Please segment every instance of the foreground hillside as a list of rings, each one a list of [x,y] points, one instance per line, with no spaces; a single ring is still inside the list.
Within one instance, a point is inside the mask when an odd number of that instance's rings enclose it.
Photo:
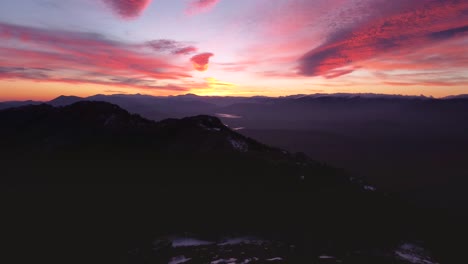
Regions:
[[[324,263],[435,263],[418,239],[417,213],[402,203],[390,198],[341,171],[313,161],[302,154],[294,154],[259,143],[227,128],[219,119],[209,116],[200,116],[156,122],[131,114],[115,105],[101,102],[80,102],[64,107],[41,105],[12,108],[0,111],[0,138],[2,169],[2,208],[7,231],[2,238],[8,242],[8,250],[20,263],[32,258],[68,263],[99,262],[136,263],[302,263],[308,261]]]
[[[0,111],[0,121],[4,129],[0,131],[2,150],[0,154],[3,160],[9,160],[7,173],[12,181],[18,180],[20,175],[34,181],[45,182],[50,179],[68,183],[97,183],[112,177],[112,182],[118,182],[121,178],[124,183],[159,182],[173,181],[177,183],[227,183],[234,182],[246,184],[251,183],[302,183],[306,173],[318,175],[324,178],[340,173],[329,167],[310,161],[305,155],[293,155],[287,152],[264,145],[230,130],[217,117],[203,116],[190,117],[178,120],[172,119],[156,122],[133,115],[115,105],[101,102],[87,102],[83,101],[69,106],[56,108],[49,105],[28,106]],[[179,174],[185,178],[175,180],[171,174]],[[34,167],[17,165],[18,160],[23,164],[27,162]],[[68,169],[75,161],[79,164],[73,170]],[[154,171],[154,175],[143,173]],[[65,171],[68,177],[62,177]],[[132,171],[132,177],[127,176]]]

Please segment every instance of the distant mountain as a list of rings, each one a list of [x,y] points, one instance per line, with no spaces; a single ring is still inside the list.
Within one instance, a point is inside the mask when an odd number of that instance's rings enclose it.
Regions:
[[[288,119],[288,129],[301,129],[305,120],[313,120],[315,124],[330,123],[344,123],[349,122],[359,124],[381,120],[397,120],[411,122],[424,122],[431,115],[438,119],[442,113],[444,119],[454,119],[463,112],[458,110],[468,105],[463,101],[467,99],[463,95],[437,99],[431,97],[419,96],[386,95],[378,94],[328,94],[294,95],[283,97],[239,97],[199,96],[191,94],[178,96],[160,97],[136,94],[137,95],[96,95],[85,98],[60,96],[48,103],[55,106],[62,106],[71,104],[81,100],[92,101],[103,101],[115,104],[133,113],[139,114],[146,118],[158,121],[168,118],[179,118],[201,114],[212,115],[219,113],[246,117],[242,120],[230,120],[223,117],[223,121],[234,127],[265,128],[265,121],[278,121]]]
[[[171,232],[181,233],[185,230],[212,237],[224,234],[247,233],[282,241],[274,245],[276,252],[284,263],[303,263],[331,253],[336,260],[354,263],[370,260],[379,263],[407,263],[411,259],[398,256],[402,241],[411,241],[418,232],[418,226],[412,224],[417,213],[340,170],[313,161],[303,154],[294,154],[259,143],[226,127],[218,118],[204,115],[179,119],[171,119],[155,122],[130,113],[111,103],[81,101],[62,108],[44,104],[0,110],[0,159],[2,163],[2,201],[12,201],[3,208],[9,228],[6,236],[22,245],[34,244],[33,256],[39,256],[52,247],[57,257],[83,256],[96,249],[99,256],[108,256],[107,250],[129,256],[132,263],[167,263],[178,256],[176,251],[155,251],[157,246],[146,239]],[[252,248],[246,247],[247,253],[265,257],[257,263],[267,263],[266,255],[257,245]],[[186,252],[214,262],[217,258],[207,253]],[[14,210],[21,207],[21,212],[6,213],[12,205]],[[48,242],[36,243],[42,236],[48,236]],[[80,223],[76,228],[67,228],[68,223]],[[33,223],[23,225],[21,221],[35,219]],[[40,209],[40,218],[31,216]]]
[[[29,100],[27,101],[14,101],[0,102],[0,110],[3,109],[5,109],[13,107],[17,107],[27,105],[35,105],[43,103],[41,102]]]
[[[444,97],[444,99],[448,100],[457,99],[468,99],[468,94],[464,94],[460,95],[457,95]]]
[[[287,96],[279,98],[291,99],[312,98],[312,99],[327,98],[335,98],[358,99],[405,99],[409,100],[416,99],[421,100],[430,99],[434,99],[431,97],[427,97],[423,95],[417,96],[397,95],[385,94],[363,93],[343,93],[327,94],[323,94],[317,93],[319,94],[314,94],[306,95],[308,94],[294,95]]]
[[[80,101],[87,100],[85,99],[80,97],[74,96],[60,96],[56,98],[47,103],[53,106],[65,106],[73,104]]]
[[[133,113],[137,113],[143,116],[143,117],[155,120],[162,120],[168,118],[179,118],[202,114],[210,114],[216,107],[216,105],[210,103],[192,99],[191,97],[182,99],[178,97],[157,97],[142,95],[113,95],[109,96],[103,95],[96,95],[86,98],[86,100],[95,101],[103,101],[115,104]]]

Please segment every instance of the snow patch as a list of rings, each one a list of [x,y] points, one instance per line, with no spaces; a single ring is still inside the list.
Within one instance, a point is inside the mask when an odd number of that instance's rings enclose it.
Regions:
[[[104,122],[104,126],[106,126],[110,125],[113,121],[117,119],[116,115],[114,114],[111,115],[107,118],[106,119]]]
[[[229,138],[229,141],[233,148],[238,151],[243,152],[247,152],[248,150],[248,144],[245,142],[244,141],[232,138]]]
[[[415,264],[438,264],[432,260],[428,255],[426,251],[423,248],[413,244],[409,243],[404,243],[406,244],[402,244],[395,252],[395,255],[402,260]]]
[[[193,238],[175,238],[170,242],[172,242],[172,246],[176,248],[177,247],[189,247],[202,246],[215,244],[213,242],[195,239]]]
[[[239,237],[235,238],[230,238],[226,239],[220,243],[217,244],[220,246],[227,246],[243,244],[251,244],[260,245],[264,243],[265,241],[260,240],[248,237]]]
[[[234,258],[230,258],[232,259],[220,259],[212,261],[211,264],[221,264],[228,263],[226,264],[233,263],[234,263],[238,260]]]
[[[184,256],[177,256],[179,257],[175,257],[170,260],[168,264],[179,264],[184,263],[191,260],[191,258],[187,258]]]
[[[364,190],[368,191],[372,191],[373,192],[377,190],[376,188],[372,186],[366,185],[365,187],[364,185]]]
[[[200,123],[199,126],[206,130],[210,131],[214,131],[219,132],[221,131],[221,128],[217,127],[208,127],[205,125]]]
[[[280,257],[274,257],[276,258],[272,258],[265,260],[268,261],[281,261],[284,259]]]
[[[214,114],[218,117],[232,119],[239,119],[243,117],[241,116],[232,114],[220,113],[218,113]]]

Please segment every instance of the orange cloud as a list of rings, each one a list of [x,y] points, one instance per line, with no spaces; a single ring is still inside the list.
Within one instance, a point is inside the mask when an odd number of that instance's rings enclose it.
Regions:
[[[187,83],[184,87],[190,88],[190,92],[200,95],[209,96],[216,96],[227,95],[232,94],[236,92],[233,88],[237,86],[236,84],[222,81],[212,77],[204,78],[204,82],[196,83]]]
[[[214,88],[217,87],[232,87],[236,86],[235,84],[227,82],[225,82],[215,79],[217,78],[207,77],[209,78],[205,78],[205,80],[207,83],[208,87]]]
[[[205,71],[208,69],[209,63],[210,58],[215,55],[212,53],[202,53],[197,55],[196,55],[191,58],[191,62],[192,62],[195,69],[199,71]]]

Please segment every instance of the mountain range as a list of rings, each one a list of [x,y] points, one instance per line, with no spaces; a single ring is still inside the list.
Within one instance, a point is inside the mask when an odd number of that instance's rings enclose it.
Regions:
[[[465,162],[468,158],[468,139],[465,134],[468,129],[468,100],[465,95],[454,96],[438,99],[429,97],[369,94],[335,94],[295,95],[275,98],[258,96],[254,97],[208,97],[189,94],[180,96],[158,97],[138,94],[134,95],[96,95],[85,98],[70,96],[61,96],[47,103],[53,106],[65,106],[81,101],[105,101],[116,105],[132,113],[154,121],[200,115],[217,116],[224,124],[250,138],[294,152],[303,152],[314,159],[343,168],[356,175],[363,176],[372,184],[386,191],[398,194],[408,200],[421,205],[442,208],[450,207],[457,208],[463,207],[467,204],[468,198],[462,187],[466,185],[468,170]],[[0,109],[10,106],[40,104],[40,102],[0,102]]]
[[[116,105],[104,102],[79,101],[70,105],[55,107],[44,103],[0,110],[0,138],[2,169],[1,179],[4,222],[8,229],[4,236],[10,246],[13,255],[26,248],[34,258],[51,257],[49,250],[54,249],[53,259],[74,263],[93,257],[92,261],[110,261],[109,256],[120,257],[116,262],[145,263],[172,263],[176,260],[186,260],[170,247],[160,251],[151,240],[157,237],[190,232],[215,240],[230,234],[246,234],[264,238],[276,245],[274,251],[266,251],[244,243],[242,247],[256,255],[244,256],[254,263],[268,263],[273,260],[282,263],[302,263],[316,259],[325,263],[413,263],[415,257],[426,263],[435,263],[431,256],[414,249],[419,239],[428,237],[426,226],[417,224],[423,215],[407,204],[381,192],[343,171],[312,160],[303,154],[295,154],[257,142],[227,127],[216,117],[203,115],[155,122],[130,113]],[[192,263],[211,263],[220,256],[185,251],[184,255],[201,258]],[[186,248],[183,250],[223,250],[210,247],[205,249],[201,248]],[[230,248],[240,254],[240,248]]]

